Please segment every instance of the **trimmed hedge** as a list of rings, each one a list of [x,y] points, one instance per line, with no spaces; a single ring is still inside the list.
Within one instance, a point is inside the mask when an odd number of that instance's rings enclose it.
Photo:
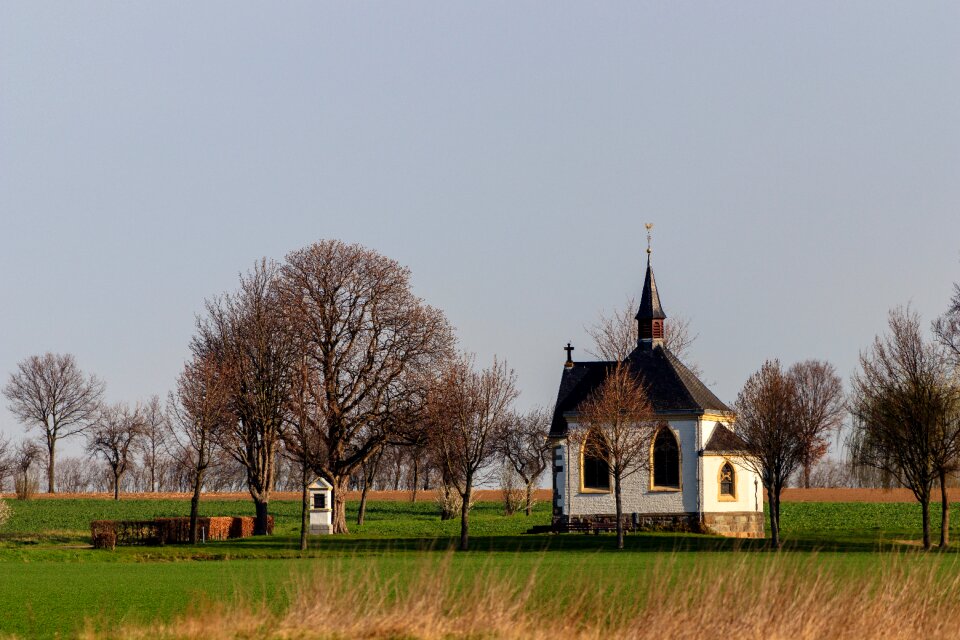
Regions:
[[[92,541],[94,548],[113,548],[117,545],[162,545],[189,542],[190,519],[186,517],[173,517],[150,520],[128,521],[99,520],[90,522]],[[255,518],[250,516],[240,517],[200,517],[197,521],[199,539],[201,528],[207,540],[220,540],[249,537],[253,535]],[[267,533],[272,535],[274,527],[274,516],[268,516]]]

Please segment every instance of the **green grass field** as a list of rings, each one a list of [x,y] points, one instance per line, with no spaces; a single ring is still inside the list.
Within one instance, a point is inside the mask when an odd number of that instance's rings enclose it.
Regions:
[[[628,535],[626,552],[616,553],[612,535],[523,535],[530,526],[549,521],[549,504],[540,504],[533,516],[503,517],[498,503],[478,503],[471,517],[471,553],[447,553],[459,532],[459,521],[441,522],[432,502],[374,502],[369,505],[366,524],[346,536],[313,537],[307,553],[298,551],[299,502],[274,502],[275,534],[268,537],[210,543],[200,546],[122,547],[113,552],[89,548],[88,522],[94,519],[140,519],[188,514],[187,501],[62,499],[11,503],[15,515],[0,532],[0,632],[28,637],[68,637],[85,626],[97,628],[169,618],[205,602],[250,599],[280,608],[286,603],[292,588],[319,568],[350,573],[376,570],[378,574],[400,582],[441,558],[452,563],[452,570],[465,574],[487,571],[522,578],[536,571],[538,589],[548,589],[555,581],[573,576],[595,576],[599,583],[618,584],[668,561],[673,572],[757,558],[758,565],[771,557],[763,541],[741,541],[700,535],[655,533]],[[878,570],[882,559],[899,552],[911,562],[940,563],[947,572],[956,568],[956,555],[912,553],[920,533],[919,506],[899,503],[784,503],[782,518],[786,548],[777,557],[793,557],[793,561],[852,575]],[[204,515],[253,515],[250,501],[204,501]],[[356,504],[350,504],[349,518],[355,520]],[[939,525],[939,511],[933,512],[934,524]]]

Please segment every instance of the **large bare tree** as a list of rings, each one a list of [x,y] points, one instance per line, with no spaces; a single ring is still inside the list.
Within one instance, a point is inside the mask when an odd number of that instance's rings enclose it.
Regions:
[[[194,545],[198,541],[197,526],[201,493],[208,470],[216,463],[215,448],[220,432],[235,420],[230,411],[229,380],[222,368],[211,355],[195,357],[185,365],[177,380],[176,390],[169,395],[168,406],[171,419],[167,423],[170,433],[169,444],[178,460],[188,469],[189,481],[192,492],[190,515],[189,542]]]
[[[79,434],[85,430],[96,416],[104,387],[103,383],[93,375],[86,375],[79,369],[73,355],[47,353],[41,356],[32,356],[18,363],[16,372],[12,374],[2,392],[9,402],[9,409],[28,429],[39,429],[46,446],[48,459],[47,469],[48,493],[55,493],[55,456],[57,444],[60,440]]]
[[[602,385],[579,406],[578,428],[572,432],[572,441],[582,448],[584,455],[602,460],[606,463],[614,482],[614,493],[617,524],[617,549],[623,549],[624,543],[622,492],[623,481],[641,471],[650,469],[650,453],[653,440],[659,428],[670,428],[655,421],[654,411],[643,383],[632,373],[627,363],[619,362],[610,368]]]
[[[115,500],[119,500],[120,483],[124,475],[129,469],[133,461],[133,451],[144,430],[144,420],[140,406],[133,409],[123,403],[110,406],[102,407],[88,434],[87,452],[93,455],[99,455],[106,460],[112,475],[112,486]]]
[[[198,332],[191,346],[195,359],[213,358],[228,385],[230,408],[234,420],[218,432],[222,448],[245,469],[247,487],[256,509],[255,535],[267,534],[269,503],[275,477],[275,464],[287,415],[289,396],[298,355],[293,335],[285,324],[277,292],[278,266],[262,259],[253,270],[242,276],[239,290],[208,302],[206,317],[198,321]]]
[[[410,271],[396,262],[362,246],[330,240],[316,243],[288,255],[280,276],[280,302],[301,353],[313,373],[315,384],[310,391],[317,413],[305,416],[323,443],[324,455],[314,469],[333,484],[333,532],[346,533],[345,502],[350,476],[385,444],[398,428],[397,414],[410,413],[410,406],[421,395],[422,381],[452,351],[452,331],[443,314],[414,295],[410,288]]]
[[[613,310],[609,315],[602,313],[594,324],[585,328],[594,344],[591,354],[603,360],[617,362],[624,360],[637,346],[639,326],[635,318],[638,304],[634,297],[630,296],[622,307]],[[686,365],[698,377],[702,375],[702,370],[695,362],[689,361],[691,348],[698,336],[692,332],[689,319],[681,315],[672,318],[664,327],[664,346]]]
[[[781,494],[789,478],[803,463],[807,444],[800,415],[796,379],[784,371],[778,360],[766,361],[760,370],[751,375],[738,395],[735,407],[737,415],[736,432],[745,443],[745,461],[760,477],[768,496],[770,515],[772,545],[778,549],[780,545],[780,516]]]
[[[427,409],[430,447],[431,454],[448,488],[455,490],[461,499],[461,529],[459,549],[466,552],[469,545],[469,515],[474,487],[482,470],[496,455],[496,439],[511,417],[511,406],[518,394],[515,374],[506,364],[495,359],[491,367],[478,372],[474,367],[474,358],[464,355],[449,361],[435,381],[428,395]]]
[[[919,316],[908,309],[898,308],[890,312],[887,333],[876,337],[871,348],[860,355],[860,371],[853,377],[852,410],[856,418],[852,439],[855,460],[860,464],[882,469],[911,490],[921,506],[924,549],[931,547],[929,506],[933,484],[940,480],[944,511],[941,526],[941,546],[949,545],[949,505],[946,492],[946,473],[955,468],[960,446],[960,418],[958,414],[958,390],[955,371],[937,345],[925,339],[921,330]]]
[[[512,415],[498,439],[497,449],[500,456],[525,484],[525,515],[531,515],[533,503],[533,494],[540,479],[550,462],[550,445],[548,438],[550,414],[541,407],[525,413]]]
[[[805,488],[810,488],[811,469],[826,453],[829,447],[829,439],[831,435],[838,432],[846,415],[846,405],[842,383],[833,366],[828,362],[816,360],[807,360],[790,366],[788,374],[796,384],[797,402],[796,407],[804,450],[801,465],[803,484]]]

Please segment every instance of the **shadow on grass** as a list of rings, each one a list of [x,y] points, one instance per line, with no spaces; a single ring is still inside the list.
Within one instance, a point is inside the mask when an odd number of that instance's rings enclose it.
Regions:
[[[668,552],[774,552],[769,539],[737,539],[694,534],[646,533],[634,533],[626,536],[624,551],[616,550],[616,536],[611,534],[589,535],[579,534],[498,536],[475,536],[470,538],[470,552],[530,553],[559,552],[663,553]],[[320,556],[328,554],[358,555],[391,552],[446,552],[457,548],[459,537],[397,538],[363,537],[348,534],[310,538],[307,556]],[[842,540],[807,538],[787,538],[778,552],[821,553],[866,553],[915,550],[914,546],[896,541],[850,539]],[[291,536],[268,536],[208,545],[209,550],[226,551],[231,547],[239,554],[250,552],[261,557],[275,553],[299,553],[297,537]]]

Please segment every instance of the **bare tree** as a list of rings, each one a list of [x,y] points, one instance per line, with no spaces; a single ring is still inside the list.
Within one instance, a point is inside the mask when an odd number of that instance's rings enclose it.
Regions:
[[[807,360],[791,366],[786,374],[795,382],[797,397],[797,418],[800,422],[799,426],[804,449],[801,467],[804,488],[810,488],[810,477],[812,468],[826,453],[829,447],[829,436],[839,431],[846,413],[846,406],[841,380],[831,363],[815,360]]]
[[[89,459],[78,457],[66,457],[58,461],[56,472],[56,482],[59,491],[67,493],[83,493],[89,491],[91,483],[90,464]]]
[[[623,307],[616,309],[609,315],[601,314],[596,323],[585,328],[594,343],[594,350],[590,353],[599,359],[614,362],[622,361],[637,347],[639,326],[635,318],[638,304],[634,297],[630,296]],[[664,327],[664,346],[679,359],[699,378],[703,372],[696,363],[688,360],[691,348],[698,336],[691,331],[689,319],[681,315],[673,317]]]
[[[218,363],[223,377],[229,384],[231,409],[235,420],[219,433],[223,449],[245,468],[247,485],[256,509],[255,535],[265,535],[267,531],[269,501],[275,478],[275,463],[287,417],[289,393],[298,356],[292,334],[285,325],[277,295],[277,264],[263,260],[241,278],[239,291],[221,297],[207,304],[207,317],[198,323],[198,333],[191,346],[194,356],[200,359],[211,357]]]
[[[175,457],[184,463],[192,492],[190,517],[189,542],[195,545],[198,538],[197,526],[201,493],[207,472],[215,463],[214,448],[220,432],[235,420],[230,411],[230,389],[229,378],[213,357],[209,356],[196,356],[185,365],[177,380],[176,389],[169,397],[168,406],[171,419],[167,423],[171,436],[168,443],[175,450]]]
[[[120,483],[122,478],[131,466],[133,450],[144,429],[144,420],[139,407],[132,409],[124,404],[115,404],[101,409],[89,432],[87,448],[89,454],[102,456],[112,472],[112,486],[115,500],[119,500]]]
[[[87,376],[78,367],[72,355],[47,353],[42,356],[32,356],[18,363],[18,371],[12,375],[2,392],[10,403],[8,408],[28,429],[39,428],[46,445],[48,457],[48,493],[55,493],[55,455],[57,443],[62,439],[76,435],[85,430],[96,415],[104,386],[94,375]]]
[[[614,493],[617,523],[617,549],[624,549],[624,538],[622,493],[623,482],[636,473],[650,468],[650,450],[653,439],[660,428],[670,428],[655,422],[653,409],[644,386],[631,371],[628,364],[619,361],[609,369],[604,383],[580,405],[578,421],[582,427],[573,431],[571,440],[583,449],[585,455],[605,461],[614,482]]]
[[[540,479],[550,462],[550,446],[547,440],[550,416],[546,410],[538,408],[523,414],[514,414],[506,424],[503,432],[498,439],[498,453],[505,463],[509,465],[524,484],[525,498],[524,508],[527,516],[531,515],[533,503],[533,494]]]
[[[345,499],[351,475],[390,439],[398,425],[396,413],[409,411],[409,405],[418,399],[422,382],[439,361],[450,353],[453,343],[452,330],[441,312],[425,304],[410,291],[410,271],[382,255],[358,245],[348,245],[338,241],[322,241],[288,255],[280,278],[281,306],[309,366],[314,372],[316,384],[311,391],[318,412],[312,429],[320,433],[325,454],[314,469],[333,484],[333,532],[346,533]]]
[[[445,366],[430,390],[427,403],[430,449],[448,489],[455,490],[461,499],[461,530],[459,550],[467,551],[469,543],[469,512],[472,502],[474,485],[482,469],[496,455],[495,441],[498,434],[502,433],[510,416],[511,405],[517,396],[515,373],[506,364],[495,359],[491,367],[480,371],[475,370],[473,357],[461,356],[452,360]]]
[[[936,338],[947,351],[954,365],[960,367],[960,284],[955,284],[953,296],[948,309],[944,315],[934,321],[933,328]]]
[[[6,478],[10,475],[14,468],[13,448],[9,440],[0,435],[0,493],[2,493]]]
[[[143,420],[143,426],[142,437],[136,442],[142,464],[149,480],[149,492],[157,492],[161,490],[160,486],[166,460],[166,452],[168,448],[165,440],[170,432],[167,415],[162,405],[159,397],[154,395],[143,406],[141,412]]]
[[[308,486],[314,480],[311,476],[312,468],[325,458],[325,446],[321,436],[323,419],[318,410],[312,391],[316,386],[315,372],[308,365],[305,357],[301,357],[301,361],[293,378],[291,392],[288,399],[288,427],[283,434],[285,455],[295,464],[299,473],[299,486],[301,497],[300,550],[306,550],[308,545],[309,519],[309,497]]]
[[[19,499],[30,499],[37,490],[37,483],[30,471],[36,461],[40,460],[42,453],[41,447],[34,440],[24,439],[17,446],[13,455],[13,460],[15,475],[15,490]]]
[[[766,361],[759,371],[751,375],[738,395],[736,406],[737,417],[736,432],[745,443],[745,463],[759,474],[768,495],[770,513],[772,545],[778,549],[780,545],[780,515],[781,493],[789,478],[802,465],[806,451],[806,443],[798,405],[797,380],[782,370],[779,360]]]
[[[908,309],[898,308],[890,312],[887,334],[875,338],[872,348],[860,356],[860,370],[853,379],[853,412],[856,418],[852,440],[856,460],[861,464],[882,469],[911,490],[921,506],[924,548],[929,549],[931,544],[929,506],[933,484],[940,479],[944,510],[941,529],[941,546],[948,546],[949,507],[946,491],[946,472],[955,468],[960,438],[960,424],[955,373],[938,347],[923,338],[918,315]]]

